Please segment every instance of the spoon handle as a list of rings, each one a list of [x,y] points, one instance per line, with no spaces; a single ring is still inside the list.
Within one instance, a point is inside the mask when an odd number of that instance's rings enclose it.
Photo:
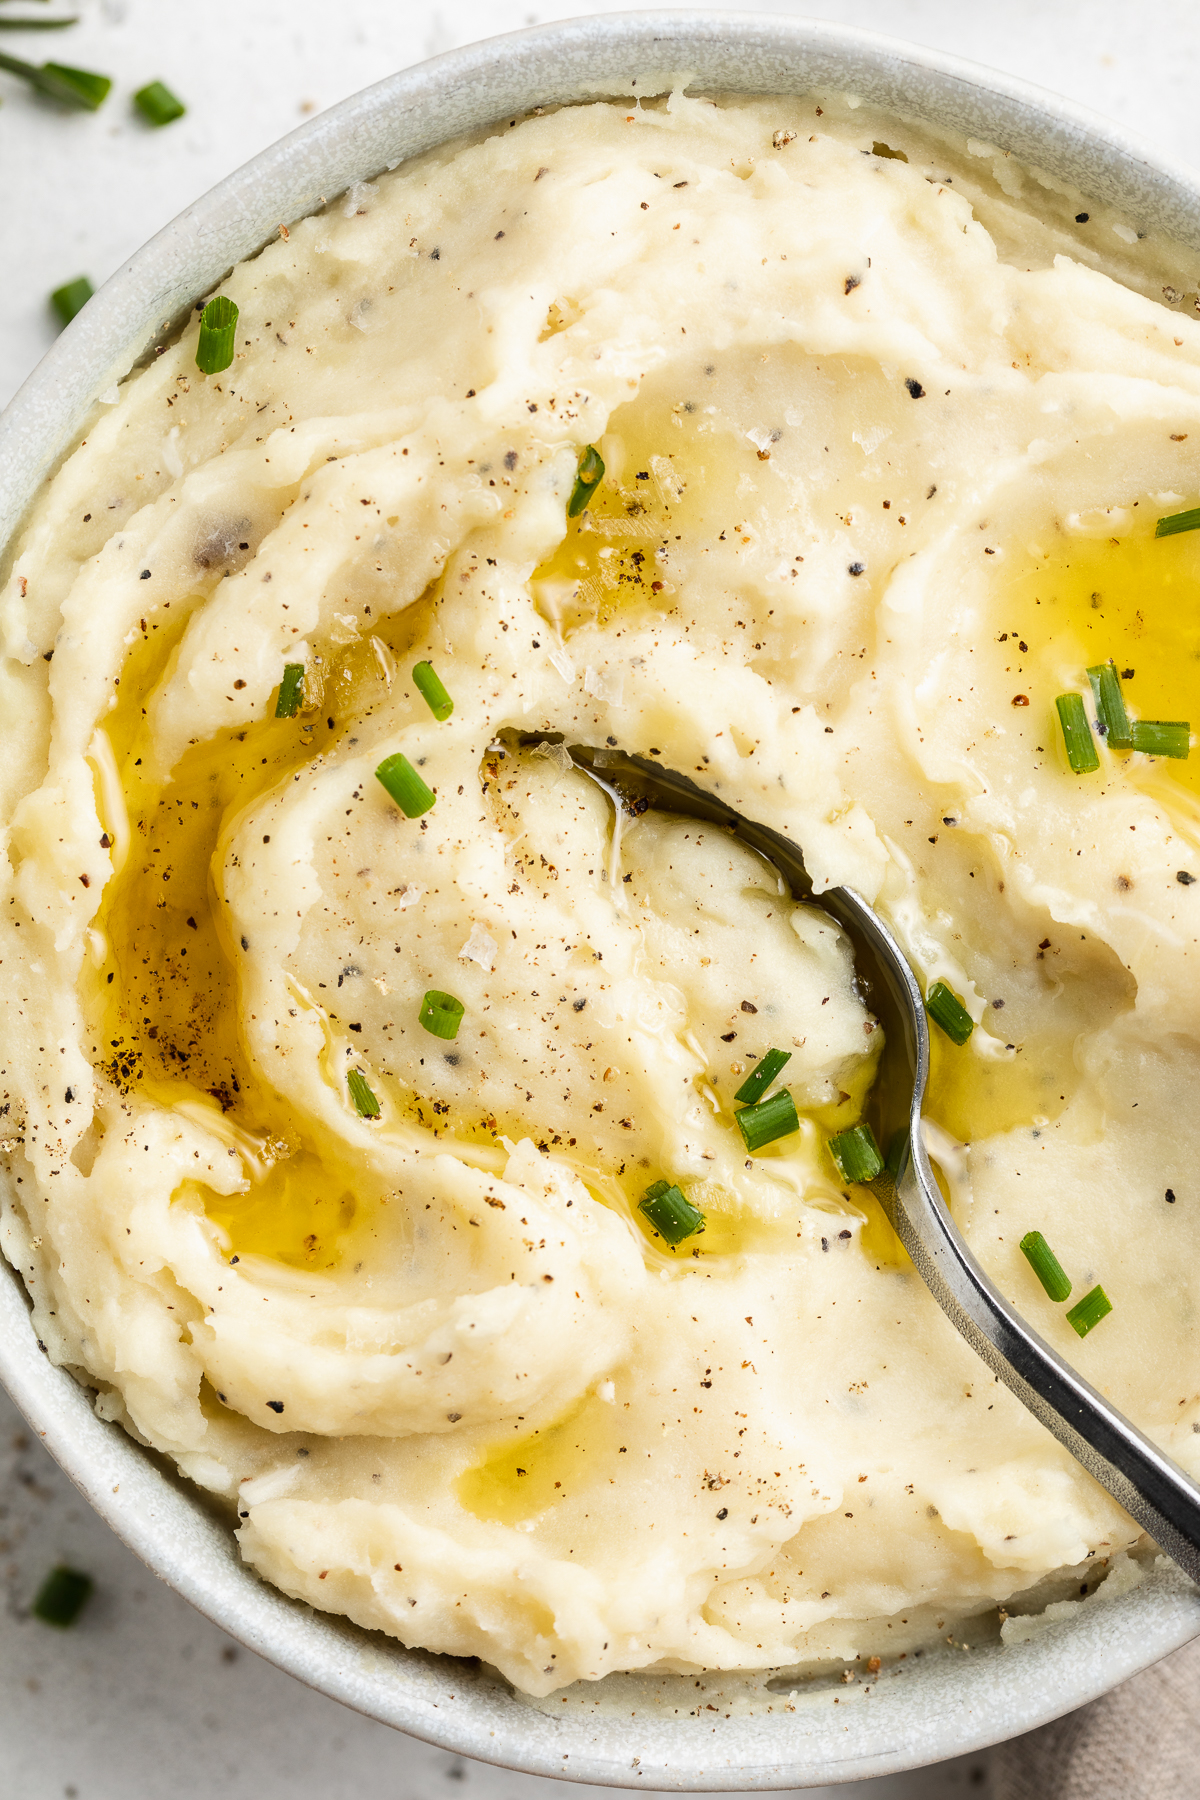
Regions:
[[[851,887],[830,888],[815,897],[800,847],[779,833],[736,812],[713,791],[656,762],[612,749],[571,745],[568,752],[579,767],[665,807],[719,825],[775,864],[798,900],[813,900],[846,931],[854,947],[858,979],[884,1029],[884,1051],[911,1101],[907,1149],[896,1183],[885,1170],[872,1185],[920,1276],[955,1329],[1040,1422],[1194,1580],[1200,1580],[1200,1486],[1072,1368],[1015,1311],[979,1264],[953,1221],[934,1176],[921,1132],[921,1112],[929,1070],[929,1037],[922,994],[898,942],[875,910]]]
[[[1067,1363],[1019,1316],[979,1264],[955,1225],[936,1182],[920,1132],[919,1106],[914,1107],[911,1143],[896,1185],[885,1171],[873,1186],[920,1276],[956,1330],[1040,1422],[1194,1580],[1200,1580],[1200,1486]]]

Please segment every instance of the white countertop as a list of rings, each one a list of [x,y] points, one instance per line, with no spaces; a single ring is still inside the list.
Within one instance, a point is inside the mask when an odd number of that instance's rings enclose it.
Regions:
[[[88,1510],[0,1394],[0,1571],[6,1603],[0,1626],[0,1793],[29,1800],[404,1800],[555,1800],[602,1792],[469,1764],[358,1717],[239,1648],[148,1573]],[[523,0],[76,0],[82,23],[64,34],[2,34],[0,49],[33,61],[58,60],[114,75],[115,90],[97,115],[64,115],[0,73],[0,404],[7,401],[54,338],[48,292],[85,271],[97,286],[144,240],[214,182],[311,114],[404,65],[497,32],[563,17],[637,8]],[[840,0],[836,4],[742,6],[727,0],[728,10],[803,13],[901,36],[1020,75],[1107,114],[1174,158],[1197,160],[1195,99],[1200,71],[1200,10],[1193,0],[1086,0]],[[985,1753],[922,1772],[860,1783],[862,1800],[940,1800],[989,1793]],[[76,1628],[58,1633],[28,1617],[28,1604],[45,1570],[60,1560],[91,1572],[97,1592]],[[130,110],[131,91],[158,77],[189,105],[188,117],[156,133]]]

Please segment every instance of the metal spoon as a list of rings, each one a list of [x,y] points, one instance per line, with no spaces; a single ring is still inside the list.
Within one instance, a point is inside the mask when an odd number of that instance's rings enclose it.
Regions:
[[[612,749],[567,746],[574,763],[620,793],[716,824],[771,861],[799,901],[814,901],[844,929],[854,949],[858,979],[885,1034],[872,1118],[883,1144],[899,1129],[908,1134],[896,1179],[885,1170],[871,1185],[924,1283],[960,1335],[1041,1423],[1193,1579],[1200,1580],[1200,1486],[1061,1358],[1015,1311],[980,1265],[955,1226],[932,1171],[921,1128],[922,1107],[929,1070],[929,1031],[921,992],[900,947],[872,907],[850,887],[834,887],[815,896],[800,848],[770,828],[745,818],[685,777],[656,763]]]

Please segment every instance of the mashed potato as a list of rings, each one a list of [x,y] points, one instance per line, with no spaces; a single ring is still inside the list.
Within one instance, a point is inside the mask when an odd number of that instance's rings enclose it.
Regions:
[[[1160,292],[1136,233],[975,145],[959,153],[838,101],[673,98],[644,107],[602,103],[531,117],[356,188],[230,275],[241,323],[226,374],[197,372],[195,321],[100,412],[31,512],[3,588],[4,678],[4,1251],[26,1280],[44,1348],[98,1390],[97,1406],[228,1504],[246,1561],[286,1592],[427,1649],[481,1656],[531,1695],[625,1669],[747,1669],[903,1652],[1057,1576],[1078,1585],[1136,1538],[1136,1529],[953,1335],[916,1278],[870,1191],[843,1182],[826,1146],[863,1111],[881,1042],[838,928],[720,831],[659,811],[631,812],[569,760],[564,742],[657,757],[802,844],[818,888],[849,882],[881,908],[925,983],[946,980],[976,1021],[966,1047],[936,1042],[930,1142],[971,1245],[1030,1320],[1191,1469],[1200,1473],[1197,920],[1195,770],[1102,746],[1096,774],[1070,772],[1053,701],[1113,656],[1140,716],[1187,718],[1196,686],[1195,537],[1153,541],[1153,522],[1200,488],[1200,326]],[[776,1046],[800,1126],[751,1157],[733,1120],[736,1088]],[[1102,1280],[1115,1311],[1081,1344],[1017,1251],[1028,1229],[1044,1230],[1080,1293]],[[672,1247],[637,1204],[653,1182],[677,1183],[706,1227]],[[410,819],[374,775],[400,753],[437,797]],[[419,1022],[430,989],[463,1004],[453,1040]],[[566,516],[586,445],[606,464],[587,510]],[[437,720],[411,675],[428,659],[454,701]],[[302,711],[275,716],[285,665],[304,665]]]

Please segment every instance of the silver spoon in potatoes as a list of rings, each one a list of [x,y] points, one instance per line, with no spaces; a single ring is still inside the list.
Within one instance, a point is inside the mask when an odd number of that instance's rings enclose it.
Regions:
[[[922,1132],[922,1113],[930,1067],[928,1003],[896,939],[874,909],[851,887],[833,887],[816,896],[800,848],[782,835],[737,813],[685,776],[620,749],[567,745],[572,762],[640,811],[647,804],[717,825],[771,862],[798,901],[815,902],[843,928],[853,948],[857,978],[884,1033],[883,1051],[863,1126],[854,1128],[841,1152],[842,1173],[873,1190],[922,1280],[958,1333],[1040,1422],[1189,1576],[1200,1581],[1200,1486],[1080,1375],[1020,1317],[979,1263],[956,1226],[936,1180]],[[1107,1298],[1096,1288],[1080,1306],[1108,1311]],[[1057,1266],[1050,1252],[1044,1284]],[[886,1162],[878,1146],[889,1145]]]

